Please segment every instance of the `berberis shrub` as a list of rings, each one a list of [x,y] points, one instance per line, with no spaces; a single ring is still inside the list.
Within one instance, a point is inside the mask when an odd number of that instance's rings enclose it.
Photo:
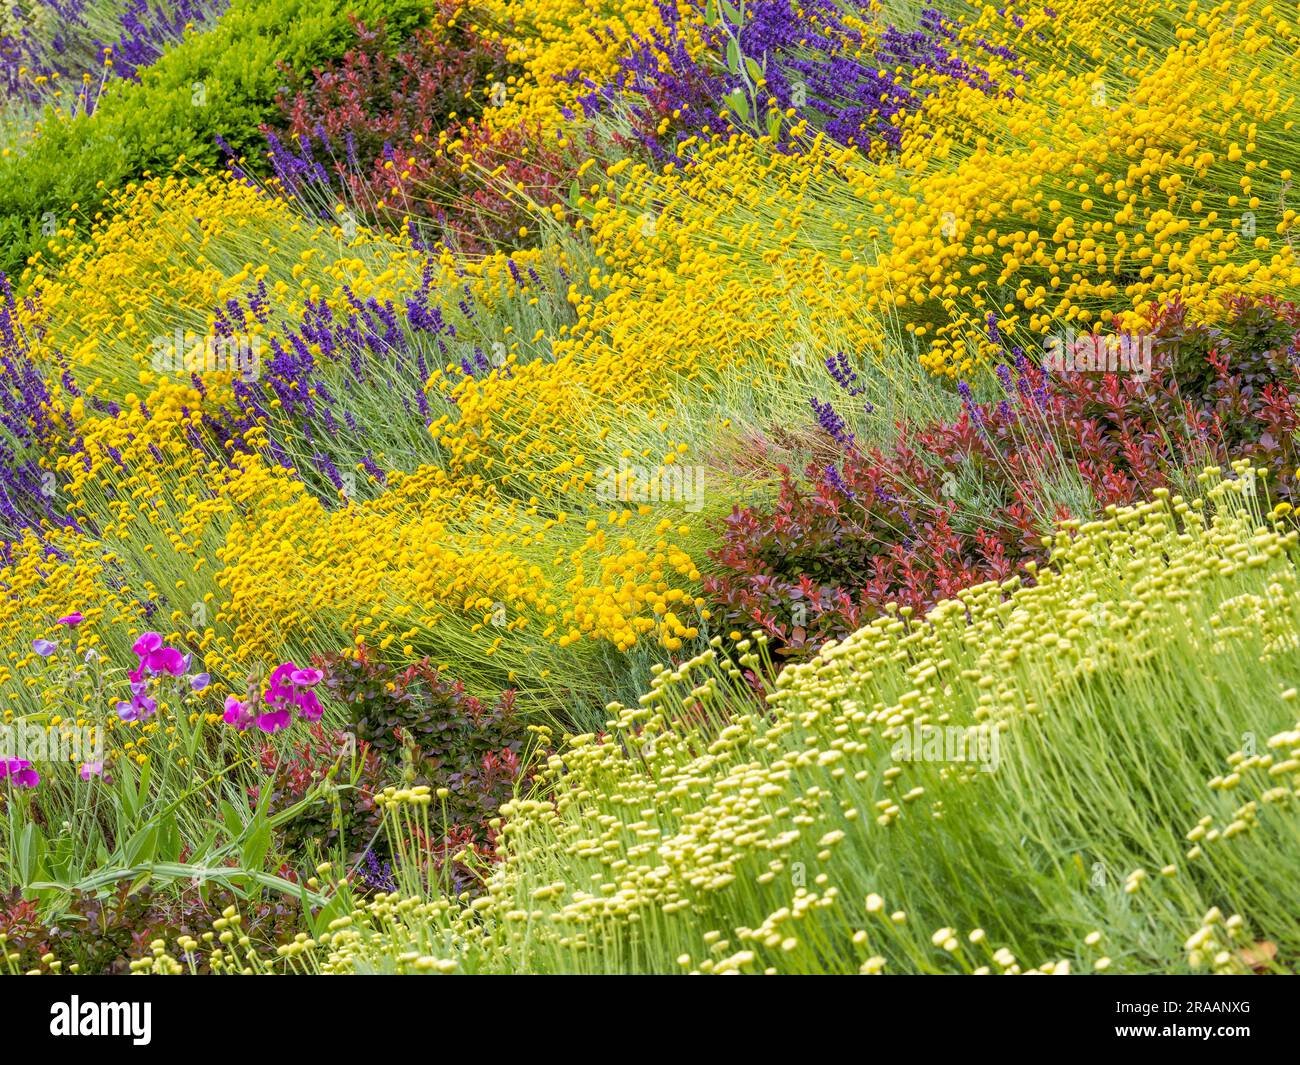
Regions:
[[[712,552],[720,568],[705,584],[730,626],[764,630],[781,657],[805,656],[830,638],[844,637],[895,602],[921,611],[973,584],[1020,574],[1026,562],[1046,559],[1043,538],[1060,518],[1093,518],[1107,505],[1137,502],[1157,488],[1188,486],[1188,470],[1241,458],[1271,473],[1275,499],[1293,506],[1300,458],[1295,432],[1300,391],[1300,310],[1274,298],[1232,300],[1219,324],[1191,321],[1177,302],[1156,315],[1149,377],[1082,371],[1065,374],[1040,369],[1017,351],[996,369],[1000,399],[985,403],[966,401],[955,420],[903,427],[889,450],[861,451],[832,424],[823,458],[809,465],[802,480],[786,469],[774,508],[738,507],[722,526],[721,545]],[[827,365],[837,374],[844,360],[831,358]],[[822,428],[836,418],[822,407]]]

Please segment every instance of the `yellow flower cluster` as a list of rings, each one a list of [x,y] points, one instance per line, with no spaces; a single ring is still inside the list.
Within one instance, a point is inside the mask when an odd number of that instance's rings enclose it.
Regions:
[[[418,283],[420,267],[412,252],[398,241],[373,239],[364,230],[349,238],[340,227],[316,227],[305,222],[285,202],[243,182],[216,175],[194,181],[180,174],[130,184],[113,195],[82,237],[75,217],[59,232],[69,243],[52,261],[27,269],[23,279],[37,300],[35,311],[20,306],[20,314],[37,319],[43,328],[39,349],[62,357],[73,368],[87,397],[129,403],[148,396],[152,387],[165,381],[155,356],[180,333],[186,340],[182,355],[217,388],[230,376],[207,368],[190,347],[212,332],[216,311],[229,299],[243,297],[264,283],[277,320],[295,322],[309,299],[342,305],[345,284],[362,299],[379,293],[390,299]],[[274,337],[276,321],[265,325],[249,314],[246,326],[252,335]],[[86,401],[71,404],[77,420],[84,416]]]
[[[506,130],[525,122],[529,127],[554,131],[564,122],[561,110],[589,91],[580,78],[575,85],[571,74],[579,70],[599,84],[613,75],[632,35],[648,36],[663,25],[656,5],[624,2],[593,4],[586,0],[543,0],[523,6],[504,0],[486,0],[461,17],[472,19],[471,25],[489,39],[505,46],[507,60],[523,69],[494,93],[494,85],[483,88],[490,107],[486,120],[495,129]],[[669,0],[684,11],[691,9],[687,0]]]
[[[1010,46],[1018,60],[984,60],[1011,98],[952,80],[935,85],[925,107],[909,119],[903,153],[883,167],[868,194],[885,234],[868,274],[872,308],[897,317],[926,349],[921,359],[934,373],[966,374],[999,352],[988,333],[990,315],[1006,341],[1033,350],[1055,329],[1139,331],[1148,325],[1152,306],[1181,299],[1196,316],[1212,317],[1234,294],[1293,294],[1300,285],[1300,261],[1294,245],[1297,198],[1291,192],[1295,137],[1297,25],[1273,4],[1244,0],[1204,6],[1196,0],[1137,0],[1119,4],[1067,0],[1048,9],[996,12],[990,8],[965,34]]]
[[[607,641],[622,651],[649,636],[672,651],[699,634],[698,571],[681,498],[666,498],[666,507],[598,493],[601,474],[625,452],[581,420],[587,413],[608,429],[633,393],[619,388],[611,360],[561,376],[575,359],[547,357],[537,336],[500,325],[506,366],[483,381],[466,378],[457,365],[438,367],[429,383],[430,400],[458,413],[434,420],[429,440],[446,459],[391,474],[372,500],[341,507],[310,492],[301,477],[266,459],[268,431],[298,432],[272,396],[267,421],[242,432],[236,452],[218,453],[199,431],[204,415],[221,414],[231,405],[230,371],[194,365],[202,390],[188,373],[158,373],[148,337],[176,328],[211,333],[215,308],[263,283],[267,312],[246,322],[268,344],[296,325],[308,298],[346,311],[342,289],[398,303],[420,276],[405,245],[364,232],[345,244],[341,233],[296,223],[284,204],[215,176],[192,185],[177,179],[156,180],[122,194],[114,214],[57,266],[49,265],[30,280],[40,299],[22,311],[50,364],[66,353],[86,395],[56,394],[56,407],[81,449],[58,459],[56,471],[63,510],[90,534],[67,533],[69,587],[10,601],[15,616],[5,628],[19,647],[73,605],[111,601],[71,560],[107,558],[118,583],[112,603],[155,602],[171,637],[198,651],[209,670],[235,679],[250,662],[330,650],[355,641],[473,663],[497,683],[516,670],[543,687],[579,641]],[[468,266],[445,254],[437,262],[435,291],[462,292],[507,322],[547,314],[514,285],[503,254]],[[641,448],[637,457],[662,474],[686,460],[687,447],[660,418],[655,449]],[[38,576],[18,568],[8,574],[10,588],[23,593]],[[515,269],[547,265],[541,252],[516,254]],[[124,637],[139,629],[138,609],[125,608]]]

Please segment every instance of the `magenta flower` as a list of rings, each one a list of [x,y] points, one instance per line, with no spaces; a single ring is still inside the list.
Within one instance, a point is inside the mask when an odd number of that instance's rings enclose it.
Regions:
[[[102,776],[103,772],[103,761],[95,761],[82,764],[80,771],[80,778],[84,781],[88,781],[97,776]]]
[[[144,632],[133,646],[133,650],[140,659],[141,668],[153,673],[164,673],[174,676],[181,676],[185,671],[186,665],[184,656],[177,650],[163,646],[161,638],[157,632]]]
[[[57,624],[70,627],[74,627],[80,624],[84,620],[84,616],[79,612],[75,611],[58,619]]]
[[[270,706],[292,698],[294,691],[291,682],[286,684],[286,678],[290,678],[297,668],[293,662],[286,662],[277,667],[270,676],[267,690],[264,695],[264,701]]]
[[[294,702],[298,709],[298,716],[304,721],[318,721],[322,715],[323,708],[314,691],[309,690],[294,694]]]
[[[15,759],[0,759],[0,780],[10,779],[15,787],[24,788],[34,788],[39,782],[40,778],[30,761]]]
[[[290,710],[286,707],[265,711],[257,716],[257,727],[270,735],[289,726],[291,719]]]
[[[43,657],[48,657],[54,653],[58,646],[57,642],[39,638],[32,641],[33,650],[39,655]]]
[[[225,712],[223,716],[223,721],[241,731],[245,730],[253,723],[255,715],[247,706],[234,695],[229,695],[225,701]]]
[[[132,650],[139,658],[144,659],[148,654],[162,647],[162,640],[159,634],[151,630],[142,634],[134,644]]]
[[[311,688],[323,679],[323,672],[315,669],[299,669],[295,663],[289,661],[280,664],[271,674],[262,699],[268,708],[257,717],[257,727],[270,734],[290,726],[295,710],[298,717],[306,721],[318,721],[323,714],[323,707]]]

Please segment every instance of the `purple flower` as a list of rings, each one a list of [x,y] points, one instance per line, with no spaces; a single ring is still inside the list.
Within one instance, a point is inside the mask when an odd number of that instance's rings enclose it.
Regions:
[[[223,717],[223,721],[241,731],[246,730],[254,721],[255,715],[243,702],[232,694],[225,699],[225,711]]]
[[[987,72],[954,54],[950,47],[957,41],[957,26],[933,8],[922,12],[919,28],[909,33],[888,25],[869,51],[857,23],[865,17],[874,23],[875,15],[863,0],[751,0],[737,38],[742,55],[763,63],[766,95],[773,97],[781,113],[794,108],[803,119],[842,143],[899,149],[902,137],[901,117],[917,109],[941,78],[963,82],[991,95],[998,90]],[[599,89],[575,69],[555,76],[568,84],[587,83],[594,91],[577,99],[585,112],[602,111],[616,104],[630,111],[634,135],[658,162],[674,160],[679,146],[689,138],[734,130],[742,133],[762,131],[762,121],[751,128],[719,113],[718,102],[736,87],[722,60],[732,38],[721,29],[686,25],[676,3],[657,0],[663,30],[631,38],[613,81]],[[777,130],[777,150],[794,148],[788,122]],[[913,73],[927,72],[929,88],[914,88]],[[704,49],[697,48],[695,38],[703,38]]]
[[[297,671],[296,665],[291,662],[286,662],[277,667],[270,676],[267,689],[264,695],[264,701],[269,705],[274,705],[291,699],[294,693],[291,678],[293,673]]]
[[[372,889],[391,892],[397,890],[397,885],[392,875],[390,862],[383,862],[382,867],[371,849],[367,848],[365,855],[365,867],[359,870],[361,878],[366,885]]]
[[[118,701],[116,711],[120,719],[126,722],[133,722],[147,719],[153,715],[156,710],[156,701],[143,693],[135,693],[130,701]]]
[[[296,711],[298,717],[306,721],[317,721],[322,715],[324,709],[311,688],[323,679],[322,671],[310,668],[300,670],[294,662],[290,661],[281,664],[272,673],[263,697],[269,709],[258,718],[259,727],[268,732],[277,731],[290,723],[292,713]]]
[[[80,624],[84,620],[84,616],[79,612],[73,612],[58,619],[57,624],[70,627],[74,627]]]
[[[210,675],[207,673],[200,673],[192,677],[190,681],[191,690],[195,692],[200,692],[207,688],[210,682]]]
[[[33,650],[39,655],[43,657],[48,657],[54,653],[58,646],[57,642],[39,638],[32,641]]]
[[[309,721],[319,720],[323,712],[323,708],[314,691],[309,689],[295,694],[294,701],[298,710],[298,715],[302,720]]]
[[[94,777],[103,775],[103,761],[93,761],[82,765],[79,773],[80,777],[83,781],[89,781]]]
[[[836,466],[832,463],[825,468],[824,473],[827,484],[848,498],[853,499],[857,499],[855,494],[841,476]]]
[[[13,785],[20,788],[34,788],[39,782],[40,778],[38,773],[32,767],[32,762],[18,759],[0,759],[0,780],[8,779],[12,781]]]
[[[835,355],[825,358],[825,364],[832,377],[841,388],[851,397],[858,397],[865,389],[859,383],[858,374],[852,369],[847,356],[844,352],[839,352]]]
[[[141,667],[152,673],[166,673],[173,676],[182,676],[186,667],[185,659],[179,651],[162,646],[162,640],[158,633],[150,631],[142,634],[133,646],[133,650],[139,658]]]
[[[849,432],[846,424],[834,409],[830,402],[820,403],[816,397],[810,397],[810,407],[817,416],[820,427],[838,443],[845,447],[852,444],[854,440],[853,434]]]
[[[984,421],[979,407],[973,400],[969,386],[964,380],[958,383],[958,391],[964,407],[970,415],[973,424],[978,428],[984,428]]]
[[[265,711],[257,716],[256,723],[259,729],[268,734],[273,734],[288,727],[291,720],[290,710],[286,707]]]

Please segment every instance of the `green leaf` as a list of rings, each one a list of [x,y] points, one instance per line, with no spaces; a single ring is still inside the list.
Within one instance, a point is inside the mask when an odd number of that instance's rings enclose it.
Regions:
[[[271,842],[271,827],[268,821],[260,820],[245,842],[241,850],[241,864],[247,869],[260,869]]]
[[[242,834],[244,826],[237,810],[229,801],[223,799],[220,804],[221,814],[231,839],[236,839]]]
[[[30,882],[42,873],[42,861],[46,848],[45,838],[34,822],[29,821],[24,824],[15,841],[15,862],[20,881],[24,883]]]
[[[151,861],[156,857],[156,844],[158,828],[157,823],[151,823],[146,825],[134,834],[122,848],[122,860],[129,864]]]
[[[731,92],[727,98],[727,102],[734,112],[746,123],[749,119],[750,110],[748,101],[743,90],[737,88]]]

